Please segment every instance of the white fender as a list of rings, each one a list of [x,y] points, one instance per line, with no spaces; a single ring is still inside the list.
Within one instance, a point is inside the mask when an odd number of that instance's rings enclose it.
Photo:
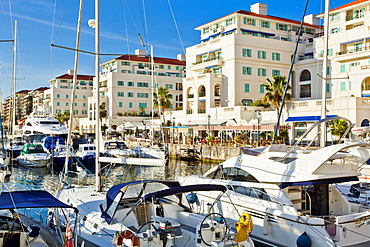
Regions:
[[[268,235],[270,230],[270,225],[268,216],[267,213],[264,217],[263,222],[263,233],[264,235]]]

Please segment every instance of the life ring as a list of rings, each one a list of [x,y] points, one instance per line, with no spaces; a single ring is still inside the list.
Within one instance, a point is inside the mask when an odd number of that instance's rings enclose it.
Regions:
[[[236,229],[237,233],[235,239],[236,242],[242,242],[246,240],[249,236],[250,232],[252,232],[253,228],[253,222],[251,216],[247,213],[243,213],[241,217],[240,218],[238,223],[236,223]]]
[[[122,233],[116,232],[115,236],[116,240],[116,246],[122,246],[124,241],[124,239],[130,239],[132,243],[132,246],[139,246],[139,241],[135,234],[130,230],[125,230],[121,232]]]

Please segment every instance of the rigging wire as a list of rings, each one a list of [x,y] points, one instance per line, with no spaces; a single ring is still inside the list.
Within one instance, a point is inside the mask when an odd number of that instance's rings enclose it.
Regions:
[[[181,35],[179,31],[178,25],[176,21],[176,19],[173,12],[172,6],[170,2],[170,0],[168,0],[168,3],[171,13],[176,29],[177,33],[179,37],[180,42],[182,47],[183,52],[185,53],[185,50]]]
[[[288,75],[288,78],[285,86],[284,93],[284,94],[282,98],[282,102],[279,109],[278,116],[274,132],[272,143],[274,143],[275,140],[279,129],[280,121],[282,113],[283,108],[285,103],[285,100],[289,86],[289,83],[291,78],[293,67],[295,60],[302,31],[304,21],[304,17],[306,14],[308,4],[309,0],[306,0],[306,1],[304,9],[301,20],[300,27],[298,31],[298,36],[296,42],[294,53],[293,52],[290,68]]]

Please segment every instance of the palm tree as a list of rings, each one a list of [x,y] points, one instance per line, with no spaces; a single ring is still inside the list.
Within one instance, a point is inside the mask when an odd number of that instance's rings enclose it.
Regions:
[[[273,82],[269,79],[267,79],[267,83],[262,84],[265,88],[266,93],[262,99],[262,101],[269,104],[278,111],[280,107],[284,95],[284,91],[287,83],[286,78],[285,76],[273,76]],[[290,93],[286,93],[285,101],[290,101],[292,97]],[[288,90],[291,88],[288,84]]]
[[[158,108],[160,110],[160,114],[164,117],[163,112],[171,107],[171,103],[170,99],[172,98],[172,94],[169,94],[169,90],[167,88],[163,87],[160,87],[159,86],[157,94],[155,91],[153,94],[153,106],[154,108]],[[163,124],[165,121],[165,119],[163,119]]]
[[[339,138],[344,134],[348,127],[348,122],[346,120],[338,119],[334,119],[331,123],[328,129],[328,133],[329,132],[334,136],[338,137]]]
[[[59,121],[59,122],[63,124],[67,124],[70,118],[70,112],[68,111],[64,111],[64,113],[57,113],[54,118]]]

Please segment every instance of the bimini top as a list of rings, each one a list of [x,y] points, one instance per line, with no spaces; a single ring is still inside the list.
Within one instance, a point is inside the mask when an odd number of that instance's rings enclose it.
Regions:
[[[153,192],[165,189],[172,188],[180,186],[179,182],[175,181],[170,181],[148,180],[143,180],[139,181],[134,181],[116,185],[110,188],[107,192],[104,202],[100,205],[100,209],[102,213],[101,217],[106,219],[109,224],[113,219],[118,207],[120,201],[124,198],[135,198],[140,199],[144,195]]]
[[[64,142],[63,138],[54,136],[47,136],[42,139],[42,142],[45,148],[51,150],[51,149],[55,149],[58,144],[61,145],[65,145],[65,140]]]
[[[190,185],[172,188],[155,192],[147,194],[140,199],[144,202],[155,200],[162,197],[178,194],[182,193],[186,193],[196,191],[219,191],[224,192],[228,189],[223,185],[209,184],[198,184],[194,185]]]
[[[2,192],[0,196],[0,209],[6,209],[27,208],[75,208],[60,201],[49,193],[50,192],[39,190],[35,190],[33,191],[22,191],[6,192]]]

